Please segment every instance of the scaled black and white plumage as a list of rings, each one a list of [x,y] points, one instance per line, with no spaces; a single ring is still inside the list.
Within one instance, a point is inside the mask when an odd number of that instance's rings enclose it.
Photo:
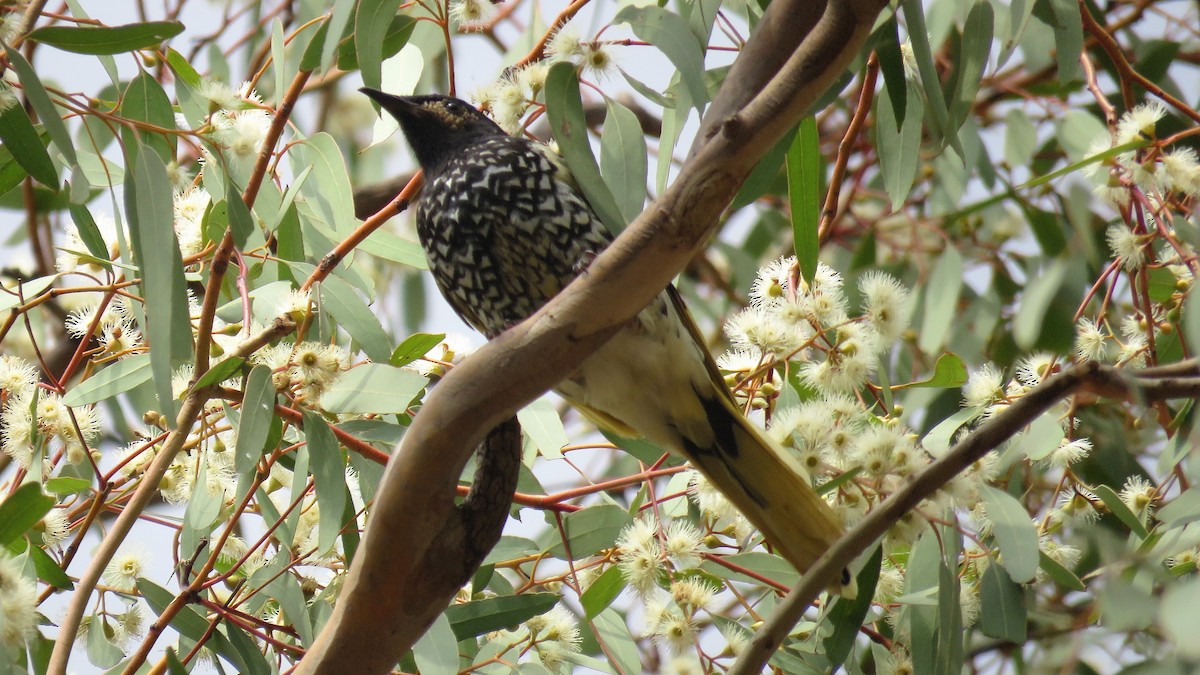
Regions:
[[[416,209],[418,233],[438,287],[458,314],[491,339],[536,311],[580,273],[611,239],[559,159],[546,147],[523,138],[510,136],[468,103],[445,96],[400,97],[363,89],[399,122],[426,177]],[[595,422],[625,437],[644,437],[683,454],[716,485],[793,565],[805,572],[843,531],[830,508],[812,489],[797,462],[775,447],[740,413],[673,287],[667,289],[555,389]],[[843,573],[841,593],[852,593],[853,578]]]

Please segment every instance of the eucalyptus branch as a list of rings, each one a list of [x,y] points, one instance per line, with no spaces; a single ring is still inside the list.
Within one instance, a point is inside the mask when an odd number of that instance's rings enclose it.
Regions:
[[[752,639],[747,648],[728,672],[732,675],[759,673],[770,657],[783,643],[804,612],[822,591],[835,582],[840,572],[871,546],[907,513],[989,452],[996,449],[1045,412],[1071,395],[1082,392],[1145,403],[1180,397],[1194,397],[1200,389],[1200,377],[1151,379],[1134,377],[1122,370],[1087,361],[1049,378],[1017,399],[1004,410],[990,418],[879,505],[845,535],[805,574]]]
[[[451,511],[458,476],[482,433],[558,382],[643,308],[702,245],[741,184],[757,162],[839,76],[859,50],[884,3],[872,0],[853,3],[828,2],[822,13],[807,2],[782,0],[772,3],[710,108],[691,154],[673,185],[569,286],[532,317],[490,342],[449,373],[430,394],[387,468],[378,492],[372,519],[334,612],[296,672],[385,672],[444,609],[421,601],[430,597],[429,581],[416,573],[437,555],[441,527]],[[814,15],[803,33],[796,34],[797,18]]]

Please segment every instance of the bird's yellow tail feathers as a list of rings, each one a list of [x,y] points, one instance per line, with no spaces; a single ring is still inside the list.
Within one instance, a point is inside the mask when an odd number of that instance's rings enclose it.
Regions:
[[[778,552],[802,573],[808,570],[815,562],[843,533],[842,525],[826,502],[814,492],[800,464],[770,441],[740,412],[728,397],[698,392],[713,431],[712,442],[703,446],[684,438],[680,449],[688,458],[743,514]],[[832,590],[846,597],[853,597],[856,590],[853,575],[845,570]]]

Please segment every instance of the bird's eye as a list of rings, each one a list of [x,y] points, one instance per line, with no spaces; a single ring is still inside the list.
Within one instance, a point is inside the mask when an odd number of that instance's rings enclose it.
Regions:
[[[456,101],[444,101],[444,107],[447,112],[457,115],[462,114],[464,110],[461,104]]]

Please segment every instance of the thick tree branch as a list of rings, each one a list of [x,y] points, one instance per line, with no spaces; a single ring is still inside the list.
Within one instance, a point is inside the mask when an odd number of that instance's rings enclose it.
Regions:
[[[775,0],[736,65],[743,77],[729,76],[703,126],[712,133],[697,140],[675,183],[593,262],[588,271],[531,318],[493,340],[448,374],[429,396],[384,474],[367,533],[351,568],[338,606],[296,673],[343,672],[383,672],[389,669],[444,608],[441,604],[430,605],[421,572],[432,555],[453,500],[457,477],[482,433],[557,383],[655,297],[703,244],[746,176],[759,160],[839,76],[860,49],[885,1],[830,2],[823,8],[805,0]],[[784,54],[786,58],[751,59],[762,54]],[[747,81],[762,85],[745,89]]]

